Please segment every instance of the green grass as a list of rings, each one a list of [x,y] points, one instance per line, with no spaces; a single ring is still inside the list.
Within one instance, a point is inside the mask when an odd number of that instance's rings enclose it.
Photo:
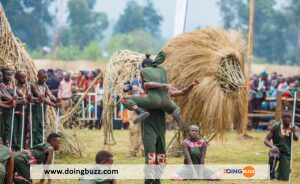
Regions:
[[[255,138],[248,140],[243,140],[239,139],[236,133],[232,132],[227,134],[224,141],[213,140],[208,147],[205,163],[210,164],[268,164],[268,159],[267,154],[269,149],[262,143],[267,132],[249,132],[249,134]],[[85,130],[80,133],[80,137],[84,143],[85,156],[81,158],[69,156],[57,156],[55,160],[55,164],[93,164],[96,152],[104,148],[103,143],[103,132],[95,130]],[[136,158],[130,158],[128,153],[129,143],[129,132],[126,130],[115,130],[114,134],[117,144],[108,149],[114,154],[115,164],[144,164],[144,158],[140,155]],[[161,184],[185,184],[208,183],[266,183],[280,183],[282,182],[271,180],[224,180],[216,182],[208,181],[186,181],[178,182],[167,180],[162,180]],[[294,146],[293,178],[292,183],[299,183],[300,179],[300,142],[296,142]],[[125,184],[142,184],[144,180],[119,180],[118,183]],[[53,180],[52,184],[70,184],[77,183],[77,180]],[[178,158],[170,157],[168,159],[168,164],[177,164],[183,162],[183,157]],[[172,131],[168,131],[166,135],[167,144],[175,133]]]

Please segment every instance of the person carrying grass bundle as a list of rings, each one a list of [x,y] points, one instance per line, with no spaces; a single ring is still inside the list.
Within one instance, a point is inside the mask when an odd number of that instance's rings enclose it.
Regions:
[[[27,150],[24,150],[20,152],[17,152],[14,156],[14,162],[15,160],[14,168],[16,173],[14,179],[14,183],[17,184],[27,184],[32,182],[30,178],[30,165],[39,164],[51,164],[52,162],[54,151],[55,151],[59,150],[60,146],[60,140],[61,140],[59,135],[55,133],[50,133],[47,138],[47,142],[39,144]],[[40,183],[44,183],[44,179],[40,179]],[[52,183],[51,182],[50,178],[48,183]]]
[[[2,141],[0,137],[0,183],[12,184],[13,182],[13,177],[14,161],[12,151],[7,147],[2,144]]]
[[[165,59],[164,53],[160,52],[157,56],[154,62],[150,59],[150,55],[146,53],[146,59],[143,60],[142,65],[141,75],[143,80],[143,87],[148,96],[131,96],[123,97],[121,101],[126,108],[136,112],[137,117],[134,121],[135,124],[140,122],[149,116],[151,114],[148,112],[144,109],[152,109],[163,110],[164,112],[171,113],[176,121],[180,129],[184,129],[184,123],[182,118],[180,114],[180,109],[171,98],[188,94],[199,82],[196,80],[190,85],[182,90],[178,90],[168,82],[167,72],[165,68],[159,65],[163,63]]]
[[[265,139],[264,144],[271,149],[269,152],[270,175],[270,179],[275,179],[287,181],[289,180],[289,175],[291,171],[290,169],[291,153],[291,136],[292,132],[295,136],[293,137],[294,141],[298,141],[298,135],[296,134],[295,127],[291,127],[290,125],[292,116],[292,114],[290,110],[284,110],[282,114],[282,118],[281,122],[274,123],[267,135]],[[276,169],[277,163],[279,164],[277,170]],[[270,141],[272,138],[272,144]]]

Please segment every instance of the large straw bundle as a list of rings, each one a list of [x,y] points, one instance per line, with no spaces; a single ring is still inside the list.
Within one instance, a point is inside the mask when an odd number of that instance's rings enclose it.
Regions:
[[[134,52],[127,50],[122,50],[114,53],[110,60],[105,73],[104,78],[104,82],[103,87],[104,91],[103,98],[103,114],[102,118],[104,133],[104,144],[110,145],[111,144],[115,144],[115,141],[112,132],[113,127],[112,126],[113,121],[114,103],[114,98],[118,95],[124,95],[123,91],[124,83],[127,81],[131,81],[135,74],[138,66],[142,61],[144,59],[144,55]]]
[[[231,30],[229,31],[219,28],[208,28],[182,34],[172,40],[165,46],[163,50],[166,56],[164,64],[168,71],[171,83],[177,87],[180,88],[193,82],[197,78],[201,83],[186,97],[175,98],[175,101],[181,108],[183,116],[186,122],[199,123],[202,129],[202,133],[206,136],[211,136],[213,132],[221,135],[230,128],[233,122],[239,131],[246,117],[245,110],[246,94],[244,68],[244,58],[245,42],[239,32]]]

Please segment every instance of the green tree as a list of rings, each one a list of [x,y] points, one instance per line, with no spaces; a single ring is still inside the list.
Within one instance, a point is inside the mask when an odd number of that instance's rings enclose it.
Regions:
[[[47,34],[47,27],[52,26],[52,17],[47,9],[53,0],[42,0],[44,1],[38,0],[0,0],[0,1],[4,8],[6,15],[11,26],[13,32],[16,36],[20,38],[21,41],[26,43],[30,49],[34,49],[40,47],[45,46],[49,44],[49,38]]]
[[[103,37],[103,32],[108,26],[108,22],[106,14],[102,12],[96,12],[92,10],[97,0],[69,0],[68,5],[69,12],[67,21],[68,19],[69,28],[66,28],[63,32],[62,41],[63,45],[78,45],[82,49],[89,43],[94,40],[101,40]]]
[[[155,39],[148,33],[143,30],[138,30],[125,34],[119,34],[111,38],[109,42],[107,48],[110,55],[119,50],[126,49],[128,49],[134,51],[143,53],[147,52],[151,53],[155,53],[159,50],[155,47]]]
[[[288,58],[289,48],[289,44],[286,37],[290,34],[289,27],[289,20],[286,13],[284,9],[275,9],[276,1],[274,0],[264,0],[262,1],[255,1],[254,27],[253,46],[253,51],[255,56],[261,58],[266,58],[269,63],[279,63],[284,64],[289,63]],[[223,20],[225,28],[240,28],[245,32],[245,38],[248,32],[249,16],[249,1],[243,0],[219,0],[218,2]]]
[[[84,48],[82,51],[81,58],[84,59],[91,60],[95,61],[101,59],[102,55],[102,51],[100,46],[98,42],[97,41],[93,41],[91,42],[85,47]]]
[[[154,9],[152,1],[147,1],[147,3],[144,7],[139,5],[134,1],[129,1],[125,9],[123,14],[121,14],[119,19],[114,29],[114,34],[127,33],[142,29],[146,31],[153,36],[159,36],[160,30],[160,25],[162,20],[162,16],[158,14],[156,10]]]

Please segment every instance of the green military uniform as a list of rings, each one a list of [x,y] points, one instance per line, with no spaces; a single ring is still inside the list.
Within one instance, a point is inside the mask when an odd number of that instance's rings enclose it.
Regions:
[[[23,116],[22,111],[23,105],[19,104],[18,104],[15,109],[15,117],[14,124],[12,148],[14,150],[19,151],[21,146],[22,125],[22,118]],[[24,123],[23,141],[23,149],[24,147],[26,135],[27,124],[29,117],[28,119],[29,111],[29,107],[25,107],[24,116],[25,116]],[[17,88],[19,88],[23,89],[23,86],[19,84],[17,84]],[[27,96],[27,88],[26,91],[22,90]]]
[[[2,125],[3,131],[2,129],[3,135],[3,144],[9,146],[11,144],[10,141],[12,124],[13,110],[12,108],[8,109],[2,109],[2,118],[3,127]],[[0,86],[4,92],[8,93],[9,95],[14,96],[14,89],[13,85],[6,85],[3,83],[1,83]]]
[[[44,103],[44,112],[43,114],[42,108],[42,105],[40,104],[33,104],[32,107],[32,126],[33,138],[32,136],[33,141],[33,145],[35,145],[39,144],[43,142],[43,115],[44,114],[44,120],[45,122],[46,116],[46,106]],[[46,96],[46,90],[48,90],[48,89],[47,85],[41,85],[36,82],[35,84],[37,88],[42,95]],[[33,96],[37,97],[36,95]]]
[[[143,122],[142,120],[141,129],[142,137],[144,145],[145,155],[145,163],[148,164],[152,165],[157,164],[162,165],[166,164],[166,160],[165,139],[166,128],[165,119],[165,112],[161,110],[153,110],[147,109],[150,114],[149,118],[148,116]],[[162,174],[162,170],[157,173],[156,174],[154,170],[150,171],[148,169],[146,173],[145,171],[145,177],[150,178],[154,178],[156,175],[156,178]]]
[[[6,171],[6,167],[8,160],[10,157],[10,153],[9,148],[5,146],[0,144],[0,184],[5,183]]]
[[[51,145],[48,143],[41,143],[27,150],[21,151],[23,152],[17,152],[14,156],[14,162],[15,160],[14,168],[16,173],[17,171],[17,175],[15,175],[15,184],[26,184],[26,182],[31,181],[30,178],[30,165],[33,164],[40,164],[45,162],[47,158],[45,153],[43,152]],[[30,152],[32,156],[29,156]]]
[[[290,136],[282,136],[281,133],[281,126],[283,126],[282,123],[278,122],[275,125],[275,130],[272,139],[273,145],[277,147],[279,150],[279,158],[278,156],[276,162],[279,161],[279,164],[277,169],[276,178],[279,180],[283,180],[288,181],[289,179],[289,175],[291,171],[290,169],[291,151],[291,134],[288,135]],[[269,160],[270,164],[271,166],[272,164],[272,159]]]
[[[152,109],[163,110],[164,112],[171,113],[176,109],[179,108],[172,100],[169,95],[166,89],[161,88],[158,88],[154,89],[149,89],[148,91],[148,95],[146,96],[134,96],[126,97],[126,98],[122,100],[123,105],[128,109],[132,109],[130,107],[136,105],[141,108],[146,109]],[[163,63],[164,59],[164,55],[163,52],[160,52],[153,63],[148,67],[142,69],[141,71],[141,75],[143,79],[144,82],[155,82],[159,83],[164,84],[168,83],[167,73],[164,67],[158,66],[159,64]]]
[[[184,140],[186,142],[191,159],[197,174],[199,175],[200,170],[201,158],[203,147],[203,143],[206,141],[200,139],[194,142],[187,138],[188,139]],[[184,159],[184,163],[185,165],[175,174],[177,174],[177,178],[175,179],[192,179],[193,177],[193,172],[188,162],[186,156]],[[204,179],[210,179],[210,175],[211,177],[213,174],[213,172],[208,169],[204,167],[203,168],[203,173]]]

